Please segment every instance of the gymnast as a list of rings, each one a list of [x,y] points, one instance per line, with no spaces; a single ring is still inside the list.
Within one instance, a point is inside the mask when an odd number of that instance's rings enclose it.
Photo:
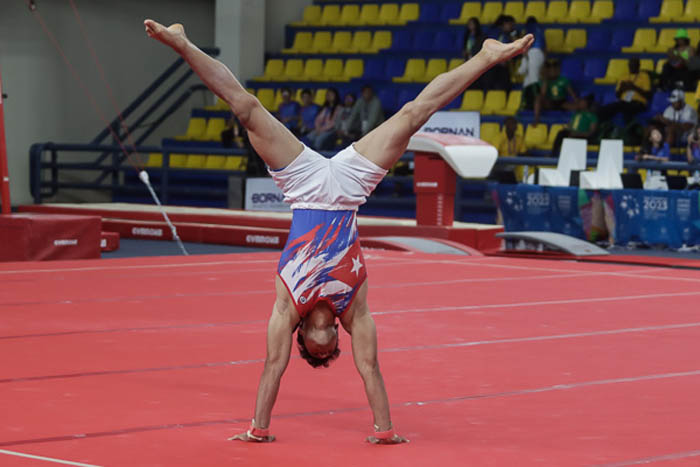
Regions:
[[[507,45],[491,39],[484,41],[481,51],[459,67],[438,76],[411,102],[404,105],[395,115],[362,138],[328,159],[302,144],[285,126],[276,119],[240,83],[225,65],[199,50],[186,36],[182,24],[167,27],[147,18],[144,23],[148,35],[169,46],[183,58],[213,92],[228,104],[248,133],[251,144],[264,160],[272,177],[293,210],[290,233],[278,265],[276,281],[276,298],[267,328],[267,355],[258,388],[255,413],[249,430],[230,439],[252,442],[272,442],[275,438],[269,432],[272,411],[279,389],[281,378],[288,364],[295,330],[300,354],[312,367],[326,367],[340,355],[336,318],[351,337],[351,346],[355,365],[362,379],[374,420],[374,432],[366,440],[375,444],[400,444],[408,441],[394,432],[388,398],[378,361],[376,328],[367,303],[367,273],[358,237],[355,212],[405,151],[411,137],[432,115],[464,92],[467,87],[491,67],[526,51],[534,41],[531,34]]]

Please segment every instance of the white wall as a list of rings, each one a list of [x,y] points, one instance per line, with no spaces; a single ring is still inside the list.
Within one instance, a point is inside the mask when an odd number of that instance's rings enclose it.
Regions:
[[[265,37],[266,5],[265,0],[216,0],[215,43],[221,50],[220,60],[227,65],[244,85],[246,80],[261,75],[264,69]]]
[[[302,19],[304,7],[313,4],[312,0],[266,0],[266,27],[265,50],[271,53],[279,52],[284,47],[285,31],[285,25]]]
[[[31,144],[44,141],[65,142],[89,142],[104,126],[78,84],[72,77],[48,39],[23,2],[4,2],[0,19],[0,63],[4,92],[10,96],[5,102],[5,119],[13,205],[31,202],[29,191],[28,151]],[[144,18],[151,17],[166,24],[180,20],[185,26],[189,37],[197,44],[208,46],[214,44],[214,0],[77,0],[76,4],[114,93],[119,109],[124,107],[176,58],[172,51],[145,36],[142,23]],[[69,3],[38,0],[39,11],[53,32],[109,120],[116,115],[102,84]],[[169,120],[151,141],[157,143],[161,137],[183,133],[188,107]],[[194,98],[193,105],[202,106],[201,99]]]

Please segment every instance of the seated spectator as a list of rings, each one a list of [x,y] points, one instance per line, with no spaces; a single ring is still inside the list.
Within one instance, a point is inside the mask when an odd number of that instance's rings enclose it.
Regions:
[[[700,43],[699,41],[693,54],[688,61],[689,79],[688,87],[691,91],[697,85],[700,78]]]
[[[593,95],[588,96],[577,99],[577,110],[573,115],[566,129],[560,130],[555,139],[552,151],[552,157],[558,157],[561,149],[561,145],[564,138],[583,138],[590,142],[596,133],[598,125],[598,118],[596,114],[589,109],[593,103],[594,99]]]
[[[477,17],[473,17],[468,20],[464,46],[463,47],[463,57],[468,60],[474,56],[479,52],[486,37],[482,31],[481,25]]]
[[[349,129],[349,133],[352,139],[358,139],[365,135],[375,128],[384,121],[384,114],[381,102],[378,97],[374,94],[373,88],[369,85],[365,85],[362,89],[361,97],[355,104],[348,123]]]
[[[685,102],[685,92],[677,89],[672,92],[669,98],[670,105],[665,109],[662,115],[658,115],[652,120],[656,123],[662,126],[666,136],[666,141],[672,146],[685,144],[691,129],[698,123],[698,119],[697,112]]]
[[[651,96],[651,80],[648,73],[640,69],[640,62],[639,58],[635,57],[629,60],[629,69],[630,73],[619,80],[616,87],[616,95],[618,100],[601,108],[599,112],[599,118],[601,122],[610,120],[618,114],[622,114],[626,124],[628,124],[634,119],[637,114],[643,113],[647,109],[648,101]]]
[[[315,120],[319,110],[319,106],[313,103],[313,97],[311,91],[308,89],[303,89],[301,95],[301,103],[298,134],[301,136],[305,136],[313,130],[315,126]]]
[[[517,134],[518,122],[514,117],[507,117],[504,122],[504,130],[497,146],[498,154],[499,157],[516,157],[526,155],[527,150],[523,135]],[[506,166],[502,169],[515,172],[517,180],[523,180],[523,176],[524,170],[523,166]]]
[[[299,103],[291,99],[291,91],[287,86],[281,90],[282,102],[278,108],[277,117],[288,129],[294,133],[297,133],[300,115],[300,107]]]
[[[522,96],[523,94],[523,108],[532,109],[538,92],[538,84],[541,78],[542,69],[545,61],[545,56],[546,44],[544,32],[538,24],[536,18],[531,16],[527,19],[526,26],[521,35],[533,34],[534,38],[534,42],[526,54],[522,57],[520,65],[517,71],[518,74],[524,76]]]
[[[686,158],[688,163],[696,166],[700,165],[700,125],[696,125],[691,132],[688,138],[688,143],[686,151]],[[700,188],[700,170],[694,170],[691,185],[694,188]]]
[[[337,137],[336,134],[336,122],[341,109],[338,91],[333,88],[327,90],[326,101],[316,117],[314,129],[304,138],[309,142],[309,146],[317,150],[329,150],[334,148]]]
[[[636,156],[636,160],[641,161],[648,161],[667,162],[670,160],[671,154],[670,146],[668,142],[664,142],[664,137],[662,132],[662,128],[656,125],[652,125],[649,130],[647,139],[641,148],[640,153]]]
[[[225,148],[237,148],[241,149],[245,148],[245,130],[239,123],[235,117],[231,117],[228,121],[223,131],[222,129],[221,136],[222,146]]]
[[[542,110],[567,110],[572,111],[577,108],[577,96],[568,78],[560,75],[560,62],[556,59],[548,59],[545,65],[544,77],[540,84],[540,93],[535,100],[534,111],[534,123],[538,125]],[[570,96],[571,100],[567,100]]]
[[[680,27],[675,36],[675,45],[668,50],[668,58],[662,69],[661,80],[661,86],[667,91],[675,88],[684,89],[688,86],[692,86],[693,83],[688,79],[688,63],[690,59],[694,54],[694,50],[690,44],[690,40],[686,29]]]
[[[340,109],[336,123],[336,133],[338,138],[342,140],[342,145],[347,145],[351,143],[352,139],[350,135],[350,119],[355,102],[355,96],[351,93],[347,93],[344,98],[343,105]]]

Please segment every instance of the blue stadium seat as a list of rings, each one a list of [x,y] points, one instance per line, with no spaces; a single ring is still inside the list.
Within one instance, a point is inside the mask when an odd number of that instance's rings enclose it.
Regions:
[[[655,115],[661,113],[668,107],[669,103],[668,104],[669,93],[661,92],[656,92],[653,97],[651,102],[650,111],[651,115]]]
[[[387,79],[386,70],[386,60],[379,58],[372,58],[365,61],[364,66],[364,70],[363,79],[368,80],[383,80]]]
[[[585,60],[584,69],[584,77],[587,79],[592,81],[593,79],[604,76],[606,72],[607,68],[607,59],[601,58],[589,58]]]
[[[410,101],[414,100],[417,96],[419,92],[418,90],[410,89],[404,89],[399,92],[397,100],[396,108],[397,110]]]
[[[615,91],[613,90],[607,90],[602,96],[600,101],[602,105],[607,105],[613,103],[617,101],[617,97]]]
[[[434,23],[440,21],[440,9],[437,4],[429,3],[425,3],[421,5],[420,15],[418,21],[420,23]]]
[[[587,44],[584,50],[587,51],[607,51],[610,46],[611,40],[611,32],[609,29],[605,29],[597,28],[594,34],[589,34],[588,37]]]
[[[562,60],[561,65],[561,74],[571,80],[575,80],[581,77],[583,70],[583,64],[581,60],[576,58],[567,57]]]
[[[405,59],[395,58],[391,58],[386,66],[385,77],[390,80],[392,77],[401,76],[403,75],[405,69],[406,61]]]
[[[443,6],[440,16],[440,23],[449,23],[449,19],[457,18],[460,14],[462,6],[462,3],[448,3]]]
[[[626,28],[616,28],[612,36],[610,46],[610,50],[619,50],[623,47],[628,46],[632,44],[634,34],[634,30]]]
[[[405,29],[401,29],[394,32],[393,34],[391,50],[394,51],[408,51],[412,49],[413,43],[410,32]]]
[[[639,6],[638,14],[638,18],[647,22],[650,17],[656,17],[659,13],[661,4],[661,0],[642,0]],[[633,2],[616,2],[616,6],[621,3],[635,3]]]
[[[615,2],[615,7],[613,19],[623,21],[629,21],[637,16],[638,6],[638,2],[634,1],[621,1]]]
[[[427,30],[418,30],[414,36],[412,50],[416,51],[425,52],[433,50],[433,46],[435,38],[435,34],[431,31]]]
[[[442,30],[436,33],[433,45],[433,49],[437,51],[445,53],[450,52],[457,52],[455,38],[453,34],[446,30]]]
[[[395,112],[396,108],[396,92],[394,88],[390,87],[386,87],[381,89],[380,89],[377,95],[381,103],[384,110],[391,113]]]

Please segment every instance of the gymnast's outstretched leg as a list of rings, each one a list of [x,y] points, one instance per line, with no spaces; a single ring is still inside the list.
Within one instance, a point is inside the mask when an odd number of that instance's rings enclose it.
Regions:
[[[204,82],[207,87],[228,104],[240,122],[248,131],[250,143],[271,169],[280,169],[290,164],[303,150],[303,145],[288,129],[268,112],[255,97],[248,92],[224,64],[201,51],[188,39],[181,24],[176,24],[166,27],[148,18],[144,23],[148,35],[169,46],[183,58]]]

